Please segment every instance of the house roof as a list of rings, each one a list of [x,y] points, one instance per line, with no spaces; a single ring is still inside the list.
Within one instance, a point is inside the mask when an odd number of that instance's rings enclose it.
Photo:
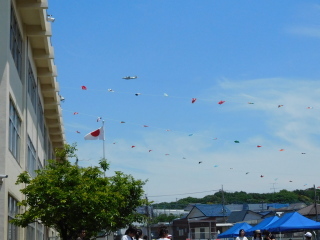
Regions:
[[[193,208],[188,215],[188,218],[190,215],[191,217],[193,212],[200,211],[203,215],[201,216],[212,217],[220,217],[229,216],[231,212],[227,207],[221,204],[195,204]]]
[[[272,204],[267,204],[268,209],[276,209],[289,207],[289,204],[285,204],[275,203],[270,203]]]
[[[310,205],[301,209],[298,211],[300,214],[305,216],[306,215],[314,215],[318,214],[319,216],[320,212],[320,204],[317,204],[317,208],[316,209],[314,204],[313,204],[311,205]],[[316,211],[317,209],[317,213]]]
[[[246,216],[249,214],[254,219],[261,219],[262,216],[258,213],[252,212],[254,211],[246,210],[241,210],[243,211],[238,211],[232,212],[228,218],[227,222],[230,223],[235,223],[245,221]]]

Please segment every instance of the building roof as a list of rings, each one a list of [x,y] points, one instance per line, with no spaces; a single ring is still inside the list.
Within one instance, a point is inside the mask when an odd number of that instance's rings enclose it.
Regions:
[[[250,220],[254,220],[261,219],[262,216],[258,213],[248,210],[241,210],[243,211],[238,211],[232,212],[228,218],[227,222],[230,223],[235,223],[245,221],[247,217]],[[251,216],[246,216],[249,215]]]
[[[298,212],[302,215],[306,216],[310,215],[308,216],[313,215],[319,215],[320,213],[320,204],[317,204],[317,208],[315,208],[315,204],[311,204],[313,205],[310,205],[299,210]]]
[[[188,215],[188,217],[204,217],[202,216],[209,217],[220,217],[229,216],[231,213],[231,211],[225,206],[221,204],[195,204],[194,206]]]

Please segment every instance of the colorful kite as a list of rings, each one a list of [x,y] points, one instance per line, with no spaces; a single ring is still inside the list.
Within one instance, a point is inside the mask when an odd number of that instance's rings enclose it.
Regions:
[[[192,98],[191,103],[195,103],[197,99],[198,98]]]
[[[222,100],[217,103],[220,105],[221,105],[226,102]]]
[[[284,149],[280,149],[279,151],[284,151]]]
[[[132,145],[131,148],[134,148],[136,146]]]
[[[75,115],[80,114],[78,112],[74,112],[73,115]]]
[[[262,146],[261,145],[257,145],[257,148],[261,148]]]
[[[82,86],[81,89],[83,90],[87,90],[87,87],[86,86]]]

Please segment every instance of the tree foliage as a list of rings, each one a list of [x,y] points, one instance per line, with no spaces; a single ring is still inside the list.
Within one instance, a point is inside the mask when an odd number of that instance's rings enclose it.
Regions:
[[[26,227],[30,223],[40,220],[43,224],[54,228],[59,232],[62,239],[74,239],[78,230],[86,229],[89,236],[93,235],[102,230],[113,231],[125,227],[135,221],[140,222],[145,218],[134,210],[138,207],[147,203],[142,197],[144,181],[134,179],[131,175],[127,175],[121,172],[115,172],[113,176],[108,177],[104,177],[104,172],[107,168],[106,160],[102,161],[102,166],[98,167],[88,167],[82,168],[76,165],[71,164],[67,159],[68,156],[72,156],[76,150],[75,146],[66,145],[65,150],[58,153],[60,161],[50,160],[49,165],[42,170],[37,170],[37,176],[33,179],[30,178],[27,172],[20,174],[16,184],[26,184],[21,191],[26,197],[20,204],[25,212],[18,214],[12,222],[19,226]]]
[[[247,193],[243,191],[229,192],[225,192],[219,191],[212,195],[208,195],[202,198],[195,198],[189,197],[177,200],[176,202],[164,202],[156,204],[152,204],[154,208],[165,209],[183,209],[191,203],[208,204],[222,204],[224,201],[224,204],[235,204],[258,203],[292,203],[303,202],[309,204],[313,202],[314,198],[314,188],[308,188],[310,189],[289,191],[287,190],[280,190],[279,192],[269,193]],[[320,194],[320,190],[317,188],[318,195]]]

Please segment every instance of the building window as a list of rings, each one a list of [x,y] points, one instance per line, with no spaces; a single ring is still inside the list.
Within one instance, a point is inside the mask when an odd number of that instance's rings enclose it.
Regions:
[[[36,163],[36,151],[29,136],[28,137],[28,143],[27,141],[28,149],[28,171],[30,175],[34,178],[35,177]]]
[[[39,223],[37,225],[37,240],[44,240],[44,225]]]
[[[10,31],[10,48],[12,55],[14,61],[18,72],[19,74],[19,76],[21,76],[22,64],[22,40],[19,28],[14,9],[11,6],[11,12]]]
[[[31,66],[30,62],[29,61],[28,74],[28,94],[29,96],[34,109],[36,112],[38,94],[37,93],[37,87],[34,75]]]
[[[36,235],[34,234],[36,234],[35,230],[36,226],[35,223],[30,223],[27,227],[27,235],[26,240],[32,240],[36,239]]]
[[[14,219],[16,214],[18,214],[19,213],[17,203],[18,203],[14,198],[9,195],[8,200],[8,235],[7,239],[10,240],[18,240],[18,227],[10,222],[10,220]]]
[[[20,146],[20,137],[21,121],[19,117],[16,109],[12,101],[10,99],[10,105],[9,128],[9,149],[10,151],[17,161],[18,162],[20,162],[20,156],[19,152]]]
[[[200,239],[205,239],[206,238],[205,233],[205,228],[200,228]]]
[[[41,132],[44,137],[44,114],[42,105],[39,96],[38,98],[38,106],[37,113],[38,125]]]

